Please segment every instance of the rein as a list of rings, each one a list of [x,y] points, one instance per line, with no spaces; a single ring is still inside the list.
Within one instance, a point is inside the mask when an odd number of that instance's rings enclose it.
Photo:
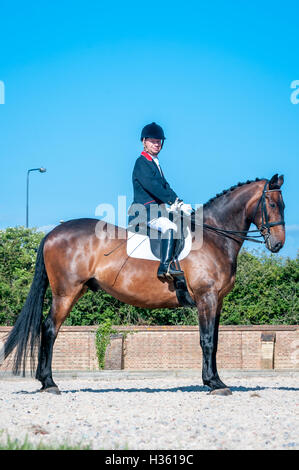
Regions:
[[[203,223],[203,228],[216,232],[217,234],[225,236],[237,242],[239,242],[239,240],[237,240],[233,237],[228,234],[234,235],[241,239],[263,244],[267,242],[265,240],[257,240],[257,238],[264,236],[260,233],[259,235],[253,235],[245,236],[240,234],[244,233],[248,233],[259,232],[259,230],[241,231],[239,231],[227,230],[219,228]],[[195,224],[198,225],[200,224]]]

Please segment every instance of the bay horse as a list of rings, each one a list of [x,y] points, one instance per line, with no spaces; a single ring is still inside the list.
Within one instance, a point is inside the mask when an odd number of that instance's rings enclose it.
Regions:
[[[56,227],[43,238],[38,249],[34,277],[27,299],[4,345],[5,358],[16,348],[12,372],[19,374],[22,367],[24,376],[27,355],[33,361],[38,348],[38,363],[35,376],[42,384],[41,391],[59,394],[59,390],[52,377],[52,356],[54,343],[61,326],[78,300],[89,288],[93,290],[102,289],[124,303],[144,308],[177,308],[179,304],[171,282],[163,282],[156,277],[158,261],[146,260],[128,257],[125,243],[120,246],[119,239],[127,239],[126,229],[117,227],[114,239],[104,233],[107,223],[91,218],[84,218],[67,221]],[[270,251],[277,253],[285,243],[284,204],[281,192],[283,177],[276,174],[270,179],[258,179],[235,185],[212,198],[203,207],[203,240],[200,246],[195,236],[189,255],[181,261],[189,292],[197,307],[199,319],[200,343],[203,355],[202,382],[210,388],[210,393],[228,396],[232,392],[221,380],[217,372],[216,359],[219,321],[223,300],[233,287],[235,280],[238,254],[245,239],[251,239],[249,228],[251,223],[255,224],[263,242]],[[49,283],[52,291],[52,304],[48,316],[42,321],[42,311],[45,293]],[[100,238],[94,232],[100,228],[103,232]],[[104,255],[112,251],[110,256]]]

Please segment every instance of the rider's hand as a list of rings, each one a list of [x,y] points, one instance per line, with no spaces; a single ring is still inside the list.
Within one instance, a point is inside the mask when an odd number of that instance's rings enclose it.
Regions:
[[[190,204],[186,204],[182,201],[178,206],[179,210],[183,211],[186,215],[191,215],[192,210],[193,210],[191,205]]]
[[[172,212],[174,212],[178,210],[179,208],[179,206],[183,201],[178,198],[176,198],[175,202],[170,206],[169,210]]]

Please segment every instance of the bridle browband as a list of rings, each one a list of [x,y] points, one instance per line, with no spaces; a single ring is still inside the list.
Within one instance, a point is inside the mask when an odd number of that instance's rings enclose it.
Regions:
[[[253,224],[259,207],[261,204],[261,209],[262,221],[261,225],[257,230],[239,231],[231,230],[227,230],[216,227],[211,226],[207,224],[203,223],[203,228],[214,231],[219,234],[221,234],[238,242],[232,235],[234,235],[241,239],[263,244],[267,243],[268,240],[271,234],[269,228],[280,225],[285,225],[285,222],[283,218],[277,222],[269,222],[269,218],[266,205],[266,193],[271,192],[278,191],[282,192],[280,188],[270,189],[266,189],[269,182],[267,179],[264,188],[255,210],[254,215],[251,220]],[[249,233],[254,233],[259,231],[259,235],[246,235]],[[262,241],[256,239],[262,237],[265,239]],[[266,229],[267,230],[266,234],[261,233]]]

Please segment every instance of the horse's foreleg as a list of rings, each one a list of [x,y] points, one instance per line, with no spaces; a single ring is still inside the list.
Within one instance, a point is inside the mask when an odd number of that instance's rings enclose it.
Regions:
[[[41,391],[45,391],[56,394],[60,394],[59,390],[52,377],[52,360],[54,343],[60,327],[70,312],[73,306],[76,302],[84,293],[86,290],[85,288],[75,294],[68,296],[63,296],[53,295],[53,302],[49,313],[42,325],[41,343],[39,352],[38,367],[37,365],[36,377],[42,384]]]
[[[217,294],[213,292],[210,292],[199,298],[197,305],[199,314],[200,336],[200,344],[202,349],[203,357],[202,377],[204,384],[211,388],[211,393],[215,394],[228,395],[232,393],[227,386],[221,381],[218,374],[216,362],[216,358],[218,339],[218,331],[221,308],[222,304],[218,304],[218,298]]]

